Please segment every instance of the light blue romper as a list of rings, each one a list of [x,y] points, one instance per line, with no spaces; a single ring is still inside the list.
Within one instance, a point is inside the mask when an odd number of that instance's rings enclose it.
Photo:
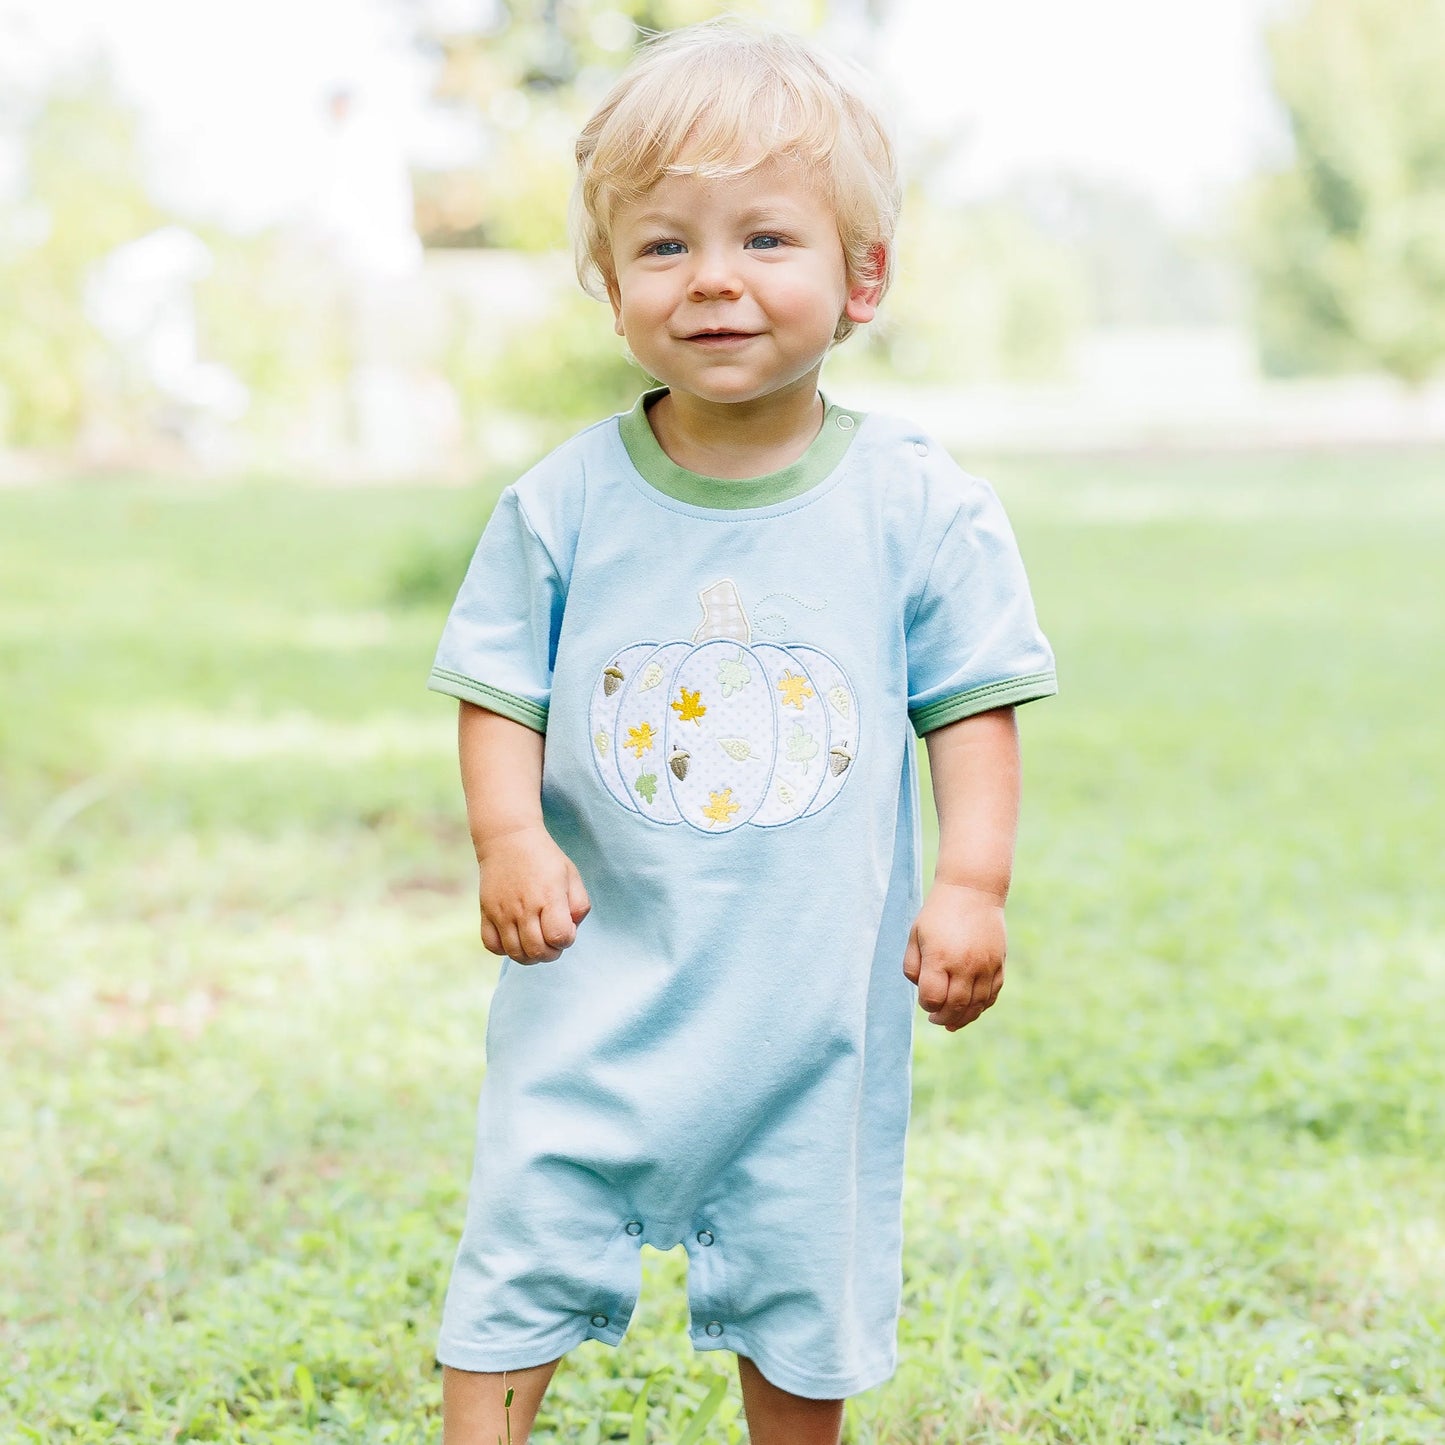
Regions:
[[[637,1301],[641,1245],[686,1247],[693,1346],[745,1353],[778,1387],[808,1398],[842,1398],[880,1383],[894,1372],[901,1282],[901,1201],[915,990],[900,969],[921,896],[916,762],[908,724],[920,734],[980,711],[1052,695],[1056,677],[1008,522],[993,492],[905,422],[828,407],[820,435],[797,464],[757,481],[714,481],[677,468],[656,443],[644,412],[656,393],[565,443],[501,495],[445,627],[429,685],[546,733],[543,800],[547,828],[579,869],[594,906],[558,962],[504,966],[491,1008],[468,1213],[445,1303],[437,1359],[470,1372],[516,1369],[548,1362],[587,1338],[618,1344]]]

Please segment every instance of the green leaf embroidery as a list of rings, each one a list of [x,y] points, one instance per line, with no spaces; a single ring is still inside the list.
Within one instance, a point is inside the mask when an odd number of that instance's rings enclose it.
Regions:
[[[819,745],[811,734],[805,732],[802,724],[796,721],[787,742],[787,757],[790,762],[803,764],[803,771],[807,773],[811,760],[819,753]]]
[[[751,673],[744,660],[743,650],[739,648],[736,659],[723,659],[718,665],[718,679],[722,689],[722,696],[726,698],[743,689],[751,681]]]

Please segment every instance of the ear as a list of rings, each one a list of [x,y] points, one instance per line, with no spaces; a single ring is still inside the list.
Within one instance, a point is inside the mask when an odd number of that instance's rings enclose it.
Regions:
[[[621,304],[620,289],[614,276],[609,274],[604,277],[607,295],[614,314],[614,330],[617,335],[625,336],[621,315]]]
[[[887,272],[888,256],[886,248],[881,241],[871,247],[869,253],[870,268],[874,279],[867,281],[856,280],[851,284],[844,312],[844,317],[857,324],[864,324],[874,319]]]

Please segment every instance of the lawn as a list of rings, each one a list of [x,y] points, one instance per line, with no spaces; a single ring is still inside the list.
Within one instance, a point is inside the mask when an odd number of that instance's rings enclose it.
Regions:
[[[1445,1441],[1445,565],[1445,456],[1399,454],[983,462],[1011,508],[1060,665],[1062,695],[1022,711],[1027,778],[1008,985],[998,1008],[959,1035],[919,1028],[900,1371],[891,1383],[849,1404],[849,1445],[1275,1441],[1397,1445]],[[474,879],[455,777],[452,705],[422,688],[450,588],[492,497],[489,489],[361,489],[90,481],[0,495],[0,1441],[430,1441],[438,1437],[439,1379],[430,1352],[464,1198],[492,961],[476,943]],[[689,1352],[678,1254],[649,1255],[644,1301],[621,1350],[584,1345],[560,1371],[534,1439],[542,1445],[683,1440],[727,1358]],[[699,1441],[744,1440],[735,1379]]]

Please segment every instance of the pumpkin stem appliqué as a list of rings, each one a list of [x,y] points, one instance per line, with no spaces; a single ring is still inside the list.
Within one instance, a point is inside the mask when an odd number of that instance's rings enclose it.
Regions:
[[[746,645],[751,640],[751,628],[736,585],[731,579],[723,579],[699,591],[704,614],[703,620],[693,634],[692,642],[699,643],[716,638],[732,638]]]

